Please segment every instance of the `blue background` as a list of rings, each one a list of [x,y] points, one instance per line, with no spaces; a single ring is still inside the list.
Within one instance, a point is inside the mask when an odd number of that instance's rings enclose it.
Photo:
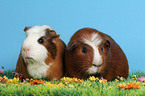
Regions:
[[[0,57],[0,66],[5,66],[6,70],[11,69],[15,69],[16,64],[20,51],[23,41],[26,38],[25,33],[23,30],[25,26],[44,25],[48,25],[58,33],[63,41],[67,44],[70,38],[77,30],[85,27],[89,27],[94,28],[100,31],[110,35],[121,47],[127,56],[129,62],[129,66],[131,71],[140,70],[144,71],[145,67],[145,10],[145,0],[71,0],[73,1],[67,0],[0,0]]]

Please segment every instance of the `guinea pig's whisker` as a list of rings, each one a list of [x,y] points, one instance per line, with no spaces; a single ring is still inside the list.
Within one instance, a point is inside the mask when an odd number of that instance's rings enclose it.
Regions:
[[[87,66],[83,66],[79,67],[76,71],[79,71],[83,69],[87,69]]]
[[[86,65],[84,65],[76,69],[73,69],[78,73],[76,74],[81,74],[85,71],[84,70],[88,69],[88,66]],[[72,71],[71,75],[73,73]]]
[[[82,77],[84,78],[85,77],[89,74],[87,73],[85,73]]]
[[[81,66],[79,69],[75,70],[79,73],[77,74],[81,74],[84,70],[88,69],[88,66],[86,65]],[[86,73],[86,72],[85,71],[85,73]]]

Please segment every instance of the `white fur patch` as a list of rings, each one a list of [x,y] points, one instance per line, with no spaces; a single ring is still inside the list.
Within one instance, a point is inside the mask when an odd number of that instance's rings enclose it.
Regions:
[[[46,75],[46,73],[48,69],[51,66],[49,66],[44,63],[47,57],[48,59],[49,57],[47,55],[48,52],[46,48],[42,45],[38,43],[38,39],[42,37],[43,36],[45,36],[45,29],[50,28],[48,29],[52,29],[48,26],[44,25],[45,26],[34,26],[27,30],[26,33],[27,36],[23,43],[22,48],[22,56],[24,59],[24,61],[28,63],[28,68],[27,68],[30,75],[30,76],[34,77],[35,76],[39,78],[44,78]],[[24,51],[27,50],[28,50],[29,48],[29,51]]]
[[[40,78],[45,78],[47,73],[46,73],[48,69],[49,69],[52,64],[49,64],[49,66],[44,63],[40,64],[41,63],[36,63],[34,64],[29,64],[27,68],[30,75],[30,76]]]
[[[90,74],[93,74],[98,72],[98,68],[94,66],[93,66],[89,68],[88,68],[87,72]]]
[[[49,28],[51,31],[51,28],[49,26],[45,25],[41,26],[34,26],[30,28],[30,29],[26,31],[26,35],[29,36],[27,35],[39,34],[39,36],[44,36],[45,34],[45,29]]]
[[[97,66],[102,64],[102,57],[99,52],[99,46],[102,41],[101,36],[100,38],[99,34],[94,32],[93,34],[89,35],[85,35],[85,38],[83,38],[85,44],[86,44],[92,47],[93,49],[93,54],[94,52],[93,56],[93,59],[92,64],[97,65]],[[90,73],[95,72],[97,72],[93,70],[96,70],[96,67],[92,66],[94,67],[89,68],[88,71]],[[92,70],[92,71],[89,70],[93,69]]]

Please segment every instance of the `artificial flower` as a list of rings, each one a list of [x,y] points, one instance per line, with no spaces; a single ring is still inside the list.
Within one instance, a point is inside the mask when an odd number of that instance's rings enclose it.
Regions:
[[[97,77],[91,76],[90,75],[89,80],[93,81],[97,80],[98,82],[99,78]]]
[[[4,73],[4,70],[0,70],[0,73]]]
[[[142,77],[137,79],[140,81],[145,81],[145,77],[141,76]]]
[[[142,88],[140,86],[140,82],[132,82],[128,83],[125,83],[127,84],[123,83],[121,84],[120,82],[118,85],[119,88],[129,89],[127,90],[132,89],[137,89]]]
[[[7,83],[8,79],[5,75],[4,77],[0,77],[0,81],[3,83]]]
[[[50,82],[47,82],[43,84],[49,87],[63,87],[65,85],[62,83],[57,84],[59,85],[55,84],[51,84]]]
[[[99,80],[99,84],[100,83],[104,85],[108,84],[107,83],[107,80],[105,79],[101,80],[103,79]]]
[[[134,75],[131,77],[135,80],[136,79],[136,75]]]
[[[69,84],[68,88],[69,87],[73,88],[75,86],[70,84]]]
[[[122,81],[124,80],[123,77],[118,78]]]
[[[23,74],[18,74],[20,73],[12,72],[14,73],[14,77],[19,78],[19,80],[22,80],[20,81],[25,82]]]
[[[2,70],[0,70],[0,73],[4,73],[4,66],[2,66]]]
[[[116,79],[114,80],[118,82],[120,80]]]
[[[7,80],[11,82],[9,83],[15,83],[19,82],[19,78],[14,77],[13,79],[12,79]]]
[[[80,83],[84,82],[84,80],[78,79],[74,77],[74,78],[67,77],[63,77],[62,79],[61,77],[61,81],[65,83],[66,85],[73,82],[76,83]]]
[[[30,82],[31,85],[35,85],[44,83],[46,81],[40,80],[32,80],[34,81]]]

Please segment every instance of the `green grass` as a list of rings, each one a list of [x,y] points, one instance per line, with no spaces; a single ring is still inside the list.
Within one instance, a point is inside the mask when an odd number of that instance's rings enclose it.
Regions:
[[[139,78],[142,76],[144,76],[145,78],[145,73],[143,72],[137,71],[139,72],[130,73],[130,74],[127,80],[121,81],[116,81],[108,82],[107,85],[103,85],[101,84],[97,81],[93,81],[87,80],[82,83],[83,84],[76,83],[72,83],[70,84],[76,86],[72,88],[67,85],[66,85],[62,87],[54,87],[56,86],[50,87],[48,86],[43,84],[35,85],[25,85],[27,84],[21,85],[13,84],[9,84],[1,85],[3,83],[0,83],[0,92],[0,96],[46,96],[44,95],[51,96],[145,96],[145,85],[139,85],[142,87],[139,89],[132,89],[128,90],[116,88],[119,83],[127,83],[133,81],[137,81],[132,78],[132,75],[136,75],[138,79]],[[12,71],[7,71],[3,74],[0,74],[1,78],[2,77],[5,75],[9,78],[13,78],[13,76]],[[63,81],[58,81],[54,83],[55,82],[47,81],[57,85],[59,83]],[[91,84],[90,86],[88,85]],[[142,81],[141,83],[143,83]]]

